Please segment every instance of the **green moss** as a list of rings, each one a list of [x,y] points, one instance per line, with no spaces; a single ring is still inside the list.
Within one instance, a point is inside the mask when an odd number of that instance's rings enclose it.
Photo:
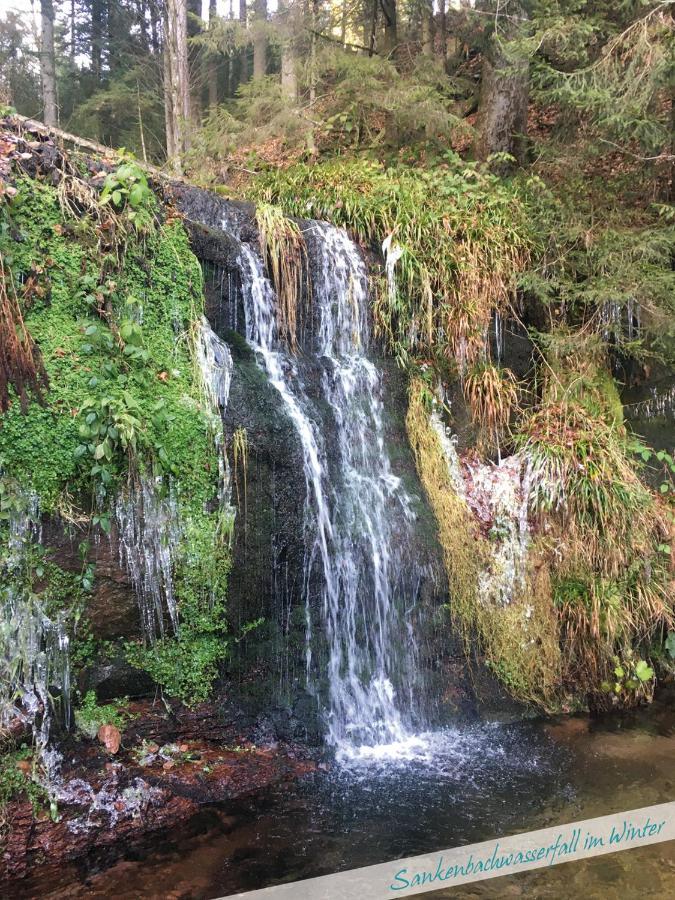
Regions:
[[[16,284],[41,268],[36,278],[40,289],[25,312],[26,324],[41,352],[51,384],[45,408],[32,403],[25,418],[15,403],[1,421],[0,452],[6,469],[22,484],[37,491],[44,512],[56,511],[65,489],[86,509],[97,484],[113,489],[131,466],[180,473],[179,488],[188,496],[205,500],[214,493],[214,452],[195,374],[191,348],[192,330],[203,308],[201,270],[178,220],[131,240],[114,276],[101,281],[100,262],[85,241],[73,239],[71,223],[62,216],[55,189],[24,178],[11,208],[13,225],[22,235],[14,245],[12,267]],[[132,417],[133,448],[114,437],[121,424]],[[107,322],[95,310],[103,293],[113,312],[113,322]],[[105,455],[97,459],[87,448],[104,446]],[[93,413],[97,434],[82,420]]]

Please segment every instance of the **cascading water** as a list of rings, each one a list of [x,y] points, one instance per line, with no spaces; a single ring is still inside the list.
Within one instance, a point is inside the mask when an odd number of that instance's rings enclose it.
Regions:
[[[369,343],[367,277],[360,253],[344,232],[323,223],[310,222],[305,233],[310,256],[315,260],[312,273],[312,300],[315,323],[313,365],[321,368],[318,396],[309,376],[309,363],[288,354],[280,344],[276,322],[277,299],[257,251],[243,242],[239,262],[246,323],[246,337],[282,400],[301,444],[306,487],[305,518],[306,545],[304,587],[307,615],[307,680],[314,690],[326,672],[316,654],[310,605],[311,585],[318,580],[327,648],[327,739],[343,756],[412,740],[414,693],[418,677],[417,654],[412,619],[421,574],[412,563],[406,568],[405,553],[412,514],[409,500],[386,452],[381,375],[365,354]],[[233,224],[225,220],[221,226],[226,230]]]
[[[180,522],[177,505],[170,488],[165,495],[162,478],[142,476],[116,498],[115,506],[120,562],[127,567],[139,606],[145,639],[151,644],[165,633],[165,607],[174,631],[178,630],[178,613],[173,580],[173,558],[180,539]]]
[[[225,450],[222,417],[228,405],[233,369],[233,360],[228,346],[215,334],[206,318],[202,317],[200,324],[197,343],[197,356],[204,394],[210,412],[219,468],[219,485],[218,494],[221,510],[225,510],[228,515],[233,516],[230,493],[231,488],[229,467]]]

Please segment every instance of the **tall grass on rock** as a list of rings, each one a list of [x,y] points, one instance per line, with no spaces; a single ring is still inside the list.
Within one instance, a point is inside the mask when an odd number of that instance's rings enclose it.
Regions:
[[[277,202],[286,214],[301,217],[324,218],[348,229],[364,245],[384,246],[388,261],[388,288],[381,291],[375,304],[376,329],[403,363],[416,356],[432,356],[457,362],[461,371],[483,357],[487,330],[495,310],[506,311],[514,300],[517,277],[529,258],[533,245],[524,208],[515,187],[450,152],[433,172],[400,165],[389,167],[372,160],[338,160],[312,165],[298,164],[283,170],[270,170],[259,175],[248,192],[251,199]]]

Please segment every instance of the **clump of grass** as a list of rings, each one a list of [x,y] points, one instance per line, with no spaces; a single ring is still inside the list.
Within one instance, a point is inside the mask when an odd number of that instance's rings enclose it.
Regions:
[[[277,321],[280,337],[292,352],[296,352],[298,345],[298,332],[302,322],[302,310],[301,305],[303,296],[309,298],[309,285],[307,251],[304,237],[297,223],[287,218],[279,207],[264,202],[257,205],[256,215],[264,261],[274,286],[278,298]]]
[[[473,366],[466,374],[463,384],[464,395],[470,409],[472,420],[479,430],[479,442],[484,449],[499,448],[503,434],[509,423],[513,414],[518,410],[519,400],[516,378],[511,370],[498,367],[489,362],[482,362]]]
[[[558,330],[540,341],[544,351],[544,374],[541,404],[523,419],[514,440],[528,467],[530,509],[556,542],[553,564],[555,606],[560,619],[565,684],[588,696],[593,706],[634,703],[649,696],[653,685],[644,676],[649,667],[637,654],[646,651],[656,634],[672,628],[675,615],[668,585],[668,518],[663,502],[640,479],[640,466],[623,423],[622,409],[612,380],[605,366],[606,355],[597,335]],[[608,693],[601,686],[609,682],[617,688]],[[620,677],[612,675],[615,669],[633,674]]]
[[[639,547],[645,551],[652,542],[651,535],[660,531],[662,526],[651,493],[638,477],[635,460],[628,458],[624,433],[601,418],[592,415],[577,402],[564,401],[545,405],[527,417],[516,437],[516,444],[527,459],[530,473],[530,506],[535,515],[555,517],[579,556],[593,570],[613,575],[625,565],[627,555]]]
[[[232,444],[233,462],[235,482],[237,497],[237,505],[241,508],[240,487],[240,480],[239,473],[241,472],[243,483],[244,507],[244,519],[246,522],[247,488],[248,458],[248,437],[247,430],[239,425],[233,433]]]

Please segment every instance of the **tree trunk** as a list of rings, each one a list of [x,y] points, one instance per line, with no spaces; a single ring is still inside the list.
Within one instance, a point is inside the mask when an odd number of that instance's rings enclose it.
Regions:
[[[174,127],[175,117],[173,106],[173,95],[171,85],[172,76],[171,71],[170,57],[168,45],[168,25],[165,18],[164,27],[163,72],[164,106],[166,141],[166,152],[167,160],[171,161],[176,159],[178,155],[178,151]]]
[[[75,49],[76,43],[76,27],[75,23],[76,19],[76,7],[75,0],[71,0],[70,13],[70,63],[73,68],[75,64],[75,57],[76,53]]]
[[[267,66],[267,37],[263,25],[266,21],[267,17],[267,0],[254,0],[254,26],[253,49],[253,79],[260,78],[266,76]]]
[[[279,0],[279,10],[283,32],[281,46],[281,82],[282,92],[290,101],[295,102],[297,98],[297,83],[296,66],[292,12],[283,0]]]
[[[440,34],[439,51],[440,60],[445,64],[447,57],[447,25],[446,4],[446,0],[439,0],[439,30]]]
[[[165,95],[167,90],[167,81],[170,98],[170,110],[171,116],[170,129],[167,129],[167,155],[175,171],[180,174],[182,169],[179,155],[188,151],[190,144],[190,97],[187,40],[187,13],[186,0],[166,0],[165,71]],[[173,133],[174,153],[169,153],[169,130]]]
[[[218,55],[214,49],[208,50],[207,73],[208,95],[208,104],[211,109],[216,108],[218,101]],[[213,30],[216,24],[217,10],[217,0],[209,0],[209,19],[208,26],[210,30]]]
[[[56,79],[54,43],[54,12],[52,0],[40,0],[41,20],[40,67],[43,109],[43,118],[46,125],[55,126],[57,121]]]
[[[390,56],[394,51],[398,45],[397,26],[397,13],[396,0],[379,0],[383,14],[384,24],[384,36],[382,50],[382,55],[386,57]]]
[[[508,38],[514,36],[517,25],[512,19],[506,27],[508,32],[491,36],[484,54],[477,127],[477,136],[474,148],[476,158],[485,161],[492,153],[505,152],[513,156],[519,164],[524,164],[527,148],[527,126],[529,79],[529,63],[526,57],[518,57],[508,52]]]
[[[191,94],[190,99],[190,107],[193,124],[198,127],[201,121],[202,95],[201,89],[203,85],[202,70],[203,48],[188,44],[189,78]],[[203,25],[201,18],[201,0],[187,0],[187,33],[188,39],[197,36],[202,29]]]
[[[249,50],[248,46],[243,46],[240,52],[239,61],[239,73],[238,84],[246,82],[250,78],[249,65]],[[239,21],[244,29],[247,23],[247,9],[246,0],[239,0]]]
[[[111,77],[119,72],[121,63],[119,48],[118,44],[123,37],[120,23],[121,17],[121,9],[117,0],[108,0],[107,5],[107,33],[108,55],[108,67]]]
[[[432,56],[434,46],[433,21],[433,11],[432,0],[423,0],[422,17],[422,53],[426,56]]]
[[[104,11],[103,0],[92,0],[91,11],[91,50],[92,72],[95,82],[100,83],[102,74],[102,61],[103,27]]]

